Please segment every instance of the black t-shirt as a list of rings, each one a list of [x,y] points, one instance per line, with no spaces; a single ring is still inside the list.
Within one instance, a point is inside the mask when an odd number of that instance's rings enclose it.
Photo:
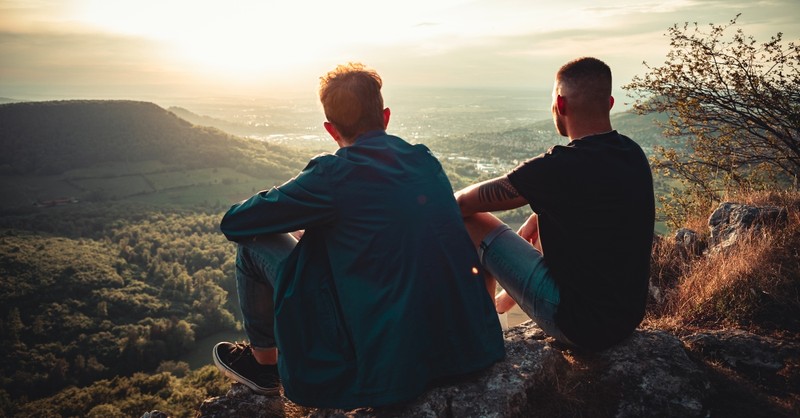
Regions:
[[[572,141],[565,146],[555,146],[546,152],[521,164],[508,174],[508,179],[538,215],[545,262],[560,290],[561,300],[556,317],[556,323],[570,340],[582,347],[598,350],[613,345],[629,335],[643,319],[648,288],[650,255],[652,246],[655,212],[652,176],[648,161],[641,148],[634,141],[615,131]]]

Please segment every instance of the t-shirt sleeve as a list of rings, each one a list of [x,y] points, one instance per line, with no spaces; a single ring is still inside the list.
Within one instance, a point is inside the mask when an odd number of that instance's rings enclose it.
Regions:
[[[507,178],[517,192],[529,202],[534,211],[539,212],[539,208],[543,201],[552,195],[552,188],[557,182],[553,181],[554,171],[555,167],[552,163],[555,157],[553,154],[554,148],[551,148],[548,152],[541,154],[522,163],[507,174]]]
[[[223,218],[220,227],[222,231],[229,240],[238,241],[258,235],[289,232],[323,224],[331,221],[335,217],[332,190],[325,172],[326,160],[334,156],[326,156],[312,159],[303,171],[294,178],[279,186],[258,193],[246,200],[232,206]]]

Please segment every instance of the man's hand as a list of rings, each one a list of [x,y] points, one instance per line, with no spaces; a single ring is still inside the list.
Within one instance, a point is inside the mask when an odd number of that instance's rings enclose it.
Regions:
[[[503,290],[495,296],[495,305],[497,313],[506,313],[516,305],[516,303],[507,292]]]
[[[538,249],[537,242],[539,239],[538,216],[536,213],[533,213],[519,229],[516,233],[532,245]]]

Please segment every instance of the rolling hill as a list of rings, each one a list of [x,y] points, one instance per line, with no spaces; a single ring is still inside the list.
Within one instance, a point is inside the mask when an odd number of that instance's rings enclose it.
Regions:
[[[283,181],[300,170],[308,157],[288,148],[233,136],[214,128],[195,126],[153,103],[129,101],[55,101],[15,103],[0,105],[0,146],[4,151],[0,156],[0,195],[3,208],[27,206],[34,202],[51,203],[65,197],[96,201],[134,197],[164,202],[197,204],[199,197],[230,199],[243,198],[254,189],[264,188]]]

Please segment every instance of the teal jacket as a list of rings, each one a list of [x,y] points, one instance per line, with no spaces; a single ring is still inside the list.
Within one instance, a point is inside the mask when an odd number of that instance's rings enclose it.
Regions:
[[[486,291],[478,257],[466,231],[449,182],[439,162],[424,145],[413,145],[381,131],[359,137],[354,145],[339,149],[335,154],[316,156],[299,175],[278,187],[259,193],[229,210],[220,227],[230,240],[237,241],[257,235],[306,230],[302,239],[280,269],[275,285],[275,331],[279,353],[279,370],[286,397],[299,404],[313,407],[350,408],[400,403],[417,397],[434,381],[481,370],[504,357],[504,341],[493,303]]]

